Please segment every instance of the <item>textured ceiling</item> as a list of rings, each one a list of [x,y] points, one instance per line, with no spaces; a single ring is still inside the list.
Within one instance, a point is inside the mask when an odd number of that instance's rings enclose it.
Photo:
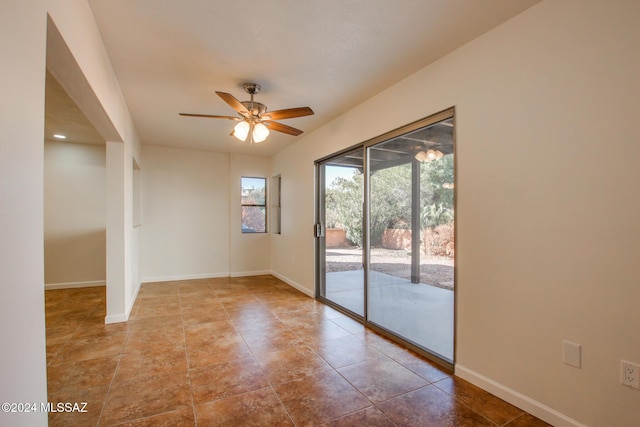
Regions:
[[[50,141],[62,141],[53,137],[56,134],[62,134],[66,137],[65,142],[104,145],[105,141],[82,112],[66,93],[51,74],[47,71],[46,76],[45,109],[45,132],[44,139]]]
[[[248,142],[241,143],[228,135],[234,123],[228,120],[180,117],[179,112],[225,115],[234,115],[234,111],[215,94],[216,90],[230,93],[242,101],[249,99],[241,87],[245,81],[262,84],[262,92],[255,98],[273,110],[309,105],[316,112],[313,116],[283,120],[282,123],[310,132],[374,95],[533,5],[538,0],[330,0],[316,1],[284,0],[262,1],[241,0],[229,1],[191,0],[183,2],[172,0],[88,0],[93,12],[142,143],[270,156],[300,138],[273,132],[265,142],[251,147]]]

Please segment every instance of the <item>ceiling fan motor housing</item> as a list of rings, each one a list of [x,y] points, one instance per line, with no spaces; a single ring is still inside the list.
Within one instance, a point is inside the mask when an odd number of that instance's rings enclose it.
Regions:
[[[253,116],[258,116],[262,114],[266,113],[267,109],[266,105],[263,104],[255,101],[241,101],[241,105],[242,104],[250,111]]]
[[[254,83],[244,83],[243,87],[246,92],[251,95],[251,101],[243,101],[241,102],[250,112],[252,116],[259,116],[267,111],[266,105],[254,101],[253,98],[254,95],[259,93],[261,89],[261,85]]]

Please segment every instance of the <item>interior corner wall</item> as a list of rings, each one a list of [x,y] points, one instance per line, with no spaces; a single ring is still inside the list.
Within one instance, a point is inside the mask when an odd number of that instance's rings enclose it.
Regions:
[[[140,260],[142,281],[149,282],[225,276],[229,275],[229,155],[212,152],[143,145],[144,164],[141,169],[142,179],[141,250]]]
[[[353,141],[361,141],[361,136],[356,136],[349,142],[340,140],[332,137],[333,124],[329,124],[289,147],[272,158],[272,175],[281,175],[281,234],[272,236],[271,243],[271,266],[273,274],[306,294],[311,296],[315,295],[314,284],[314,251],[315,239],[313,233],[313,225],[315,221],[314,207],[315,177],[314,160],[325,156],[353,144]]]
[[[52,141],[44,141],[44,249],[45,283],[46,288],[104,285],[106,277],[106,154],[104,145],[77,144]]]
[[[131,273],[132,277],[131,281],[132,285],[128,290],[129,294],[127,300],[133,306],[141,285],[140,258],[141,232],[142,190],[141,175],[141,165],[140,158],[141,152],[133,156],[131,167],[132,173],[131,177],[132,193],[132,224],[133,228],[130,260],[131,258]]]
[[[129,262],[127,254],[126,211],[126,180],[127,166],[125,151],[125,145],[119,142],[106,141],[106,208],[107,274],[106,303],[105,323],[114,323],[126,321],[130,312],[126,299],[127,289],[127,266]]]
[[[46,6],[45,21],[43,25],[47,25],[47,12],[49,17],[49,31],[47,39],[47,67],[93,125],[108,142],[122,144],[122,158],[118,154],[117,164],[110,165],[107,157],[107,176],[114,176],[110,172],[111,168],[122,171],[121,199],[117,203],[122,206],[121,218],[111,220],[107,217],[107,314],[106,321],[122,321],[127,319],[140,286],[133,263],[138,252],[136,233],[133,226],[133,174],[131,166],[134,158],[140,160],[140,142],[101,37],[90,8],[86,0],[48,0]],[[119,247],[109,245],[109,233],[118,236]],[[110,229],[109,224],[118,224],[119,229]]]
[[[457,311],[456,336],[456,373],[555,425],[640,426],[640,391],[619,384],[620,359],[640,363],[640,296],[638,255],[640,251],[639,134],[636,122],[640,114],[640,57],[637,53],[640,36],[640,3],[633,1],[546,1],[542,2],[367,101],[278,153],[272,160],[272,175],[282,174],[282,235],[272,241],[272,269],[310,290],[314,288],[314,241],[311,231],[314,220],[314,160],[455,105],[456,111],[457,200],[456,285]],[[562,363],[562,343],[565,339],[582,345],[582,365],[580,369]]]
[[[270,159],[263,157],[233,154],[230,157],[229,186],[229,208],[230,216],[228,226],[230,238],[230,275],[235,276],[244,276],[262,274],[269,274],[271,270],[270,245],[271,233],[266,233],[241,233],[241,177],[258,177],[267,179],[267,189],[269,188],[270,176]],[[271,196],[268,192],[267,197]]]
[[[45,75],[46,2],[38,0],[27,2],[19,0],[9,0],[0,3],[0,53],[3,59],[0,83],[0,130],[0,237],[0,317],[2,349],[0,353],[0,402],[47,402],[44,302],[43,217],[43,155]],[[0,415],[0,425],[23,426],[47,426],[47,413],[7,413],[3,411]]]

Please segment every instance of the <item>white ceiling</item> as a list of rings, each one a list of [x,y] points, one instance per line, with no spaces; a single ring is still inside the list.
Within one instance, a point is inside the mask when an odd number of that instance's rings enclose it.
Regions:
[[[282,123],[310,132],[467,42],[535,4],[538,0],[281,0],[262,1],[242,0],[227,1],[216,0],[88,0],[92,9],[142,143],[269,156],[300,138],[273,132],[265,142],[252,146],[228,136],[234,124],[230,120],[180,117],[179,112],[225,115],[234,115],[233,110],[215,94],[215,90],[230,93],[242,101],[249,99],[241,87],[244,82],[260,83],[262,90],[255,98],[273,110],[309,105],[315,112],[313,116],[283,120]]]
[[[45,96],[45,132],[44,139],[48,141],[53,141],[101,145],[105,145],[105,140],[98,132],[71,98],[67,94],[54,77],[47,70],[45,85],[46,89]],[[66,137],[64,140],[56,139],[53,135],[60,134]]]

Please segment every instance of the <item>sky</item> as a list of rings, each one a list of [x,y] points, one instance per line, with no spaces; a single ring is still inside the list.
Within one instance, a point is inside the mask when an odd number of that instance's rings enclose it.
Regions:
[[[326,187],[331,187],[334,180],[341,177],[347,179],[351,179],[354,175],[354,173],[358,171],[357,168],[348,167],[334,166],[327,165],[325,167]]]

